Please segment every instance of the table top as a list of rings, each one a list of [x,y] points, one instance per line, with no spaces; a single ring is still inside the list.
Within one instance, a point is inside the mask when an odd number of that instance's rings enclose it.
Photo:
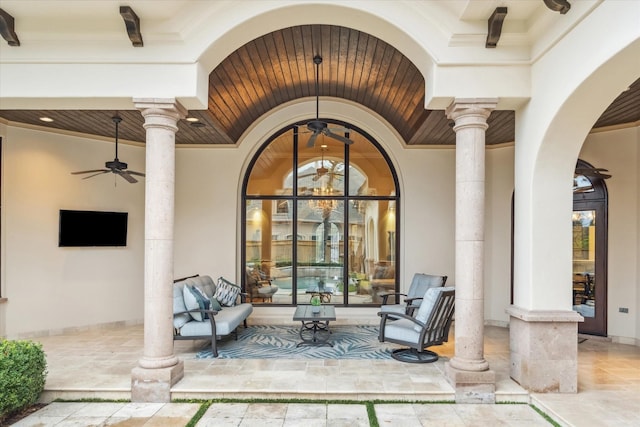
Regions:
[[[320,305],[320,313],[312,313],[312,305],[298,305],[293,317],[294,321],[336,321],[335,307],[332,305]]]

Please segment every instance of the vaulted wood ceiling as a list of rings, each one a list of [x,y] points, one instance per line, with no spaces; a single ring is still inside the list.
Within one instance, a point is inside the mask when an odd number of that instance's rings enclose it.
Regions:
[[[190,111],[189,115],[200,120],[194,124],[185,120],[180,121],[176,144],[235,144],[254,121],[275,107],[293,100],[315,96],[315,66],[312,59],[316,53],[323,57],[319,75],[319,96],[345,99],[365,106],[386,119],[409,145],[451,145],[455,143],[455,135],[443,111],[424,109],[425,91],[425,80],[416,67],[394,47],[368,34],[344,27],[325,25],[303,25],[278,30],[251,41],[228,56],[209,76],[209,92],[208,111]],[[6,120],[108,137],[114,135],[114,127],[111,117],[116,114],[124,118],[119,129],[121,139],[145,142],[143,119],[139,111],[87,110],[0,110],[0,116]],[[640,121],[640,79],[626,92],[622,93],[602,115],[594,127]],[[494,111],[490,116],[486,139],[488,145],[514,141],[515,115],[513,111]],[[320,101],[320,116],[331,117],[330,111],[323,111]],[[47,124],[39,119],[45,115],[55,121]]]

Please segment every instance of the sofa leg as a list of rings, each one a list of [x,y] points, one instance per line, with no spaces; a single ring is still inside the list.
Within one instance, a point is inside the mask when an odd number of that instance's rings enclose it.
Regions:
[[[244,322],[243,322],[245,330],[248,326],[247,325],[247,319],[244,319]]]
[[[216,337],[213,337],[212,342],[212,350],[213,356],[217,358],[218,356],[217,346],[217,342]]]

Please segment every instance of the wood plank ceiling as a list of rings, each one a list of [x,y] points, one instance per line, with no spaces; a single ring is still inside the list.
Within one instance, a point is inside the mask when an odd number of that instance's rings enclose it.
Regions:
[[[176,144],[235,144],[252,123],[264,114],[283,103],[302,98],[315,96],[315,66],[312,59],[316,53],[323,57],[319,75],[319,96],[346,99],[363,105],[385,118],[409,145],[455,145],[455,135],[443,111],[424,109],[425,91],[424,78],[413,64],[394,47],[368,34],[344,27],[325,25],[303,25],[278,30],[251,41],[228,56],[209,76],[209,90],[208,111],[189,111],[190,116],[199,119],[195,124],[184,120],[180,121]],[[123,119],[119,129],[121,139],[140,142],[146,141],[142,115],[136,110],[121,111],[105,110],[0,110],[0,116],[6,120],[109,137],[114,136],[114,126],[111,117],[118,113]],[[622,93],[602,115],[594,127],[640,121],[640,79],[626,92]],[[488,145],[514,141],[515,115],[513,111],[494,111],[490,116],[486,139]],[[39,119],[45,115],[55,121],[47,124]],[[320,101],[320,115],[330,119],[330,112],[323,112]]]

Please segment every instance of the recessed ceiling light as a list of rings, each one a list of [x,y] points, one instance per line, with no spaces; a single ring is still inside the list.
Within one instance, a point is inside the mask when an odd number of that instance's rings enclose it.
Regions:
[[[199,120],[198,118],[194,117],[188,117],[185,119],[189,122],[198,122]]]
[[[196,122],[194,122],[190,123],[192,127],[202,127],[206,126],[205,124],[198,121]]]
[[[55,121],[51,118],[49,117],[41,117],[38,119],[44,122],[48,122],[47,123]]]

